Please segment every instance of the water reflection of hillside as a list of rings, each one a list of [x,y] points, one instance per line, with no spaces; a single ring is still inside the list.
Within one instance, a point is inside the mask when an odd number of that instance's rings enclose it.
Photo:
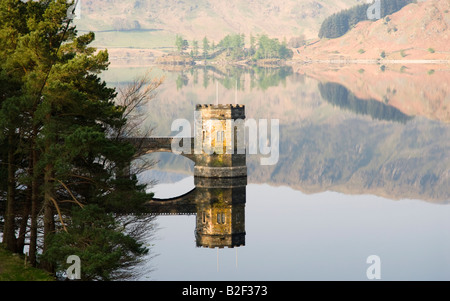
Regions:
[[[394,121],[404,123],[413,117],[408,116],[396,108],[385,104],[374,99],[361,99],[357,97],[345,87],[336,83],[319,83],[318,88],[323,99],[335,106],[345,110],[349,110],[358,114],[368,115],[375,119],[380,120]]]
[[[362,116],[353,117],[346,114],[339,114],[331,119],[313,123],[297,125],[289,125],[281,127],[280,156],[278,163],[273,166],[260,166],[259,157],[249,155],[247,161],[249,177],[249,184],[262,183],[278,186],[287,186],[308,193],[316,193],[326,191],[336,191],[348,194],[370,194],[382,196],[391,199],[418,199],[438,203],[447,203],[450,199],[450,158],[447,153],[450,148],[450,130],[448,126],[419,117],[405,124],[395,122],[373,121],[370,117]],[[167,162],[162,159],[156,169],[175,171],[178,163],[179,171],[187,176],[192,173],[185,166],[185,160],[173,156]],[[335,124],[336,117],[343,119]]]
[[[352,64],[341,66],[324,64],[319,66],[305,65],[294,67],[294,71],[316,79],[321,82],[332,82],[343,86],[356,97],[362,99],[373,99],[397,109],[407,116],[423,116],[433,120],[437,120],[450,123],[450,65],[427,65],[423,64],[397,65],[390,65],[386,66],[373,64],[363,65],[356,65]]]
[[[260,166],[258,158],[248,156],[249,183],[267,183],[273,185],[286,185],[304,192],[313,193],[329,190],[352,194],[373,194],[393,199],[410,198],[442,203],[450,201],[450,127],[445,121],[449,113],[447,88],[448,84],[439,80],[447,78],[448,74],[443,72],[442,77],[424,78],[425,85],[419,84],[418,75],[412,75],[413,67],[409,68],[412,74],[396,72],[397,78],[392,78],[394,71],[381,71],[379,66],[373,65],[378,71],[386,75],[387,80],[379,76],[373,86],[365,82],[372,75],[371,67],[366,67],[364,72],[355,72],[323,69],[319,70],[307,70],[303,73],[268,69],[254,70],[226,68],[222,70],[203,68],[182,71],[183,83],[177,90],[177,79],[181,73],[168,73],[167,79],[158,96],[148,108],[149,120],[157,126],[156,133],[161,136],[171,134],[170,129],[171,122],[179,117],[193,121],[193,109],[196,104],[216,102],[218,86],[219,103],[241,103],[246,105],[246,118],[265,119],[276,118],[280,120],[280,158],[278,164],[271,166]],[[171,171],[176,171],[177,159],[172,157],[168,163]],[[184,161],[180,160],[181,170],[186,170]],[[160,162],[158,169],[164,169],[164,162]]]
[[[256,158],[248,160],[249,183],[269,183],[273,185],[286,185],[307,193],[313,193],[330,190],[351,194],[372,194],[394,199],[410,198],[446,204],[450,199],[450,159],[449,155],[450,143],[450,128],[440,123],[419,118],[409,122],[405,125],[393,122],[373,121],[365,117],[351,118],[347,117],[337,124],[328,122],[320,122],[302,126],[286,126],[281,130],[280,157],[278,164],[274,166],[260,166]]]

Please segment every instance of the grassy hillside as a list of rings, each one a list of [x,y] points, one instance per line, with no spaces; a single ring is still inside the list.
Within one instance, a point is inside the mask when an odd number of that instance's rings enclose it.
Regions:
[[[76,21],[79,30],[91,30],[97,32],[97,45],[101,46],[153,48],[173,46],[176,34],[179,33],[189,40],[195,39],[199,40],[205,36],[212,40],[218,41],[228,34],[233,33],[244,33],[248,36],[252,34],[264,33],[282,39],[304,34],[308,38],[316,38],[322,22],[326,17],[343,9],[351,7],[362,2],[358,0],[284,0],[280,1],[268,0],[248,1],[232,0],[228,1],[186,0],[82,0],[81,5],[81,19]]]
[[[30,267],[24,264],[24,258],[21,258],[18,254],[13,254],[7,251],[0,246],[0,281],[51,281],[55,279],[42,270]]]

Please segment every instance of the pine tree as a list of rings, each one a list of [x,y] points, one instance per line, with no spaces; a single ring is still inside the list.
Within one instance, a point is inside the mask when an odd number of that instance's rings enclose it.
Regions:
[[[193,52],[193,56],[196,57],[198,56],[198,51],[199,47],[198,46],[198,42],[197,40],[193,40],[192,42]]]
[[[0,153],[0,162],[5,162],[0,170],[8,176],[0,186],[6,196],[4,242],[8,249],[16,251],[23,243],[15,237],[15,208],[19,201],[26,204],[30,210],[23,210],[22,225],[30,218],[30,259],[33,264],[37,264],[37,213],[42,210],[44,218],[44,234],[43,255],[52,248],[51,242],[54,235],[69,229],[63,215],[72,211],[73,206],[81,208],[95,203],[107,214],[111,212],[138,212],[143,210],[143,204],[150,196],[145,193],[145,186],[138,185],[136,177],[128,174],[125,170],[133,158],[135,148],[121,140],[118,134],[126,123],[125,107],[115,104],[116,92],[97,76],[108,67],[108,51],[97,51],[88,45],[96,38],[93,33],[78,36],[67,15],[69,5],[65,0],[49,1],[31,1],[24,3],[20,1],[6,0],[0,3],[0,82],[0,147],[5,150]],[[55,259],[40,262],[42,267],[53,272]]]
[[[206,36],[203,39],[203,54],[205,61],[206,59],[210,48],[209,41]]]

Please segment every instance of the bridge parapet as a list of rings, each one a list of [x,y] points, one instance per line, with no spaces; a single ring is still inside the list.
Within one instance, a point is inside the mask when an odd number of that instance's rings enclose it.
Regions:
[[[181,155],[187,157],[195,162],[194,153],[194,139],[191,137],[138,137],[122,138],[122,140],[130,143],[136,148],[137,152],[136,156],[140,156],[146,154],[160,152],[172,152],[172,144],[175,139],[183,141],[182,143],[187,139],[189,142],[191,150],[191,154],[186,154],[182,153]]]
[[[123,138],[136,147],[138,156],[154,152],[173,152],[176,145],[176,153],[191,159],[195,163],[194,170],[194,176],[198,177],[217,178],[226,178],[243,177],[247,176],[245,147],[243,150],[241,145],[245,145],[245,129],[234,123],[238,121],[242,125],[242,121],[245,120],[245,105],[222,104],[218,105],[207,104],[199,105],[196,106],[194,137],[171,137]],[[189,143],[188,147],[183,143]]]

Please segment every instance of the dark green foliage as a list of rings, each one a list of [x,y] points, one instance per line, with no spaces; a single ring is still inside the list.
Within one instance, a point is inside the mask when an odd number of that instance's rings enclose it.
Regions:
[[[97,205],[89,205],[82,208],[74,208],[71,215],[71,220],[67,231],[58,232],[50,237],[50,247],[43,256],[44,260],[55,262],[59,271],[65,271],[70,266],[65,259],[71,255],[76,255],[80,257],[81,269],[81,280],[111,280],[124,278],[127,267],[131,267],[138,262],[137,258],[148,253],[148,250],[140,243],[118,230],[118,229],[124,226],[112,215]]]
[[[323,22],[319,31],[319,38],[336,38],[342,36],[359,22],[362,21],[368,20],[367,11],[372,4],[361,4],[334,14],[326,18]],[[406,5],[413,2],[412,0],[381,0],[380,5],[380,13],[382,18],[398,11]]]
[[[336,38],[341,36],[345,34],[349,29],[349,16],[345,11],[333,15],[329,17],[324,20],[319,31],[319,38]],[[360,19],[363,20],[365,19]]]
[[[20,205],[36,208],[34,215],[25,210],[20,218],[26,221],[31,218],[31,228],[28,232],[36,232],[36,212],[42,208],[44,220],[43,258],[51,258],[52,262],[40,262],[49,271],[54,271],[52,264],[57,262],[55,257],[46,257],[46,251],[56,247],[48,234],[61,231],[72,209],[83,204],[95,204],[100,210],[96,212],[98,220],[104,220],[106,224],[99,224],[98,231],[113,231],[105,225],[110,222],[120,238],[121,233],[110,218],[110,213],[142,213],[144,202],[152,196],[145,193],[145,186],[137,184],[136,175],[130,175],[125,171],[134,156],[134,148],[116,138],[128,122],[124,114],[126,108],[115,104],[116,90],[106,86],[98,75],[108,68],[108,53],[88,47],[95,37],[93,32],[78,36],[67,17],[67,10],[70,4],[64,0],[50,1],[45,0],[24,2],[13,0],[0,1],[0,177],[0,202],[6,203],[4,212],[0,212],[5,218],[4,242],[6,247],[13,252],[20,251],[15,222],[16,208]],[[30,252],[36,253],[38,247],[30,247]],[[30,259],[35,265],[36,256],[30,255]],[[54,216],[59,216],[59,223],[54,220]],[[130,240],[136,240],[131,236],[125,236]]]

